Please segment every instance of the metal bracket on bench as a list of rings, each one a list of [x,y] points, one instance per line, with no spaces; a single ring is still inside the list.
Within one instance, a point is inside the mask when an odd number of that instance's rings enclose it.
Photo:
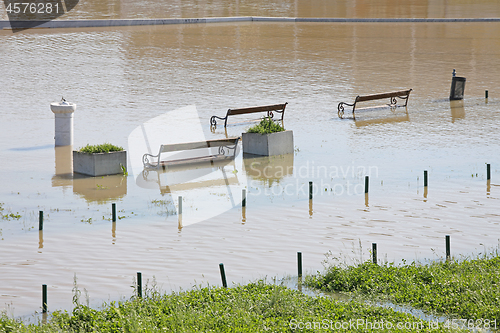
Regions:
[[[219,155],[226,155],[226,150],[224,149],[227,149],[229,154],[229,150],[234,150],[233,154],[235,157],[237,147],[238,145],[238,141],[241,139],[239,138],[235,141],[234,145],[228,146],[230,145],[224,146],[219,146]]]
[[[405,96],[407,97],[395,96],[403,100],[405,100],[405,102],[404,106],[407,106],[408,101],[409,97],[409,92],[408,95]],[[391,100],[391,105],[392,105],[396,106],[397,102],[396,98],[394,97],[392,97]]]
[[[224,120],[227,121],[227,116],[225,117],[212,116],[210,119],[210,123],[211,127],[216,127],[217,123],[216,119]]]
[[[340,102],[338,105],[338,114],[339,118],[343,118],[344,112],[344,105],[351,106],[353,106],[353,114],[354,112],[354,107],[356,103],[350,104],[349,104],[345,102]]]

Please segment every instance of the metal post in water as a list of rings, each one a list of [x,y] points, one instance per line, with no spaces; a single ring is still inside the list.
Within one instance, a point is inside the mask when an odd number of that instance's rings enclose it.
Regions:
[[[490,168],[490,164],[487,164],[487,180],[490,180],[491,178]]]
[[[310,200],[313,199],[313,182],[311,181],[309,181],[309,198]]]
[[[182,215],[182,196],[179,196],[178,199],[178,214],[179,216]]]
[[[242,207],[246,207],[246,189],[242,189]]]
[[[368,193],[369,191],[369,176],[365,176],[365,193]]]
[[[485,98],[488,99],[488,90],[485,90]]]
[[[43,229],[43,211],[39,211],[39,230],[42,231]]]
[[[222,282],[224,288],[227,288],[226,276],[225,275],[224,267],[223,263],[220,263],[219,265],[220,271]]]
[[[298,277],[301,278],[302,276],[302,254],[301,252],[297,252],[297,256],[298,272]]]
[[[372,243],[372,255],[373,263],[376,264],[377,264],[377,245],[376,243]]]
[[[112,203],[112,222],[116,222],[116,204],[114,203]]]
[[[142,274],[141,272],[137,272],[137,296],[140,298],[142,298]]]
[[[42,286],[42,313],[46,313],[47,311],[47,286],[48,285],[44,284]]]
[[[450,236],[448,235],[445,236],[446,250],[446,260],[450,260],[451,259],[450,242]]]
[[[424,187],[427,187],[428,185],[428,174],[427,170],[424,170]]]

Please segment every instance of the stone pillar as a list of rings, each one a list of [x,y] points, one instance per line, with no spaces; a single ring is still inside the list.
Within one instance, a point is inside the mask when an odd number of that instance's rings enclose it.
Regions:
[[[73,145],[73,115],[76,108],[76,104],[67,102],[63,99],[60,103],[51,103],[51,109],[55,116],[55,146],[62,146]]]

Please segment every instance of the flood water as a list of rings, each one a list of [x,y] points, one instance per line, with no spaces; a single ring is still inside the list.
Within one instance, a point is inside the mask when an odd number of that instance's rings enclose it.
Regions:
[[[321,271],[326,252],[346,263],[370,258],[371,243],[377,243],[379,259],[389,261],[438,259],[444,257],[445,235],[450,235],[452,256],[473,255],[498,246],[500,183],[500,100],[499,95],[500,23],[284,23],[242,22],[231,23],[52,30],[0,31],[1,86],[0,103],[0,201],[3,209],[0,224],[0,305],[12,316],[29,316],[41,308],[41,284],[48,284],[48,310],[71,309],[73,281],[76,274],[79,289],[87,291],[93,306],[132,295],[135,272],[142,272],[143,281],[154,279],[164,291],[188,289],[195,285],[220,285],[219,263],[224,263],[228,281],[243,284],[256,279],[296,275],[296,252],[302,252],[306,273]],[[144,174],[131,167],[142,164],[138,154],[129,154],[129,175],[93,178],[71,175],[71,147],[54,148],[54,116],[49,106],[63,97],[77,104],[74,120],[74,148],[108,142],[133,150],[135,141],[128,138],[134,130],[157,116],[156,149],[162,140],[191,141],[241,135],[249,125],[218,126],[212,133],[208,120],[233,108],[288,102],[283,125],[294,133],[294,154],[273,158],[251,158],[238,155],[233,163],[208,170],[198,179],[185,170]],[[107,17],[98,5],[80,4],[66,18],[204,17],[209,16],[382,17],[499,17],[500,5],[493,1],[410,1],[398,7],[395,1],[313,1],[285,1],[245,3],[177,1],[169,2],[109,2]],[[354,120],[348,111],[342,120],[337,115],[338,102],[353,103],[355,96],[412,88],[407,108],[360,110]],[[448,101],[453,68],[467,79],[463,101]],[[182,226],[177,215],[177,195],[183,195]],[[38,211],[44,211],[44,232],[38,232]],[[118,222],[111,222],[111,203],[117,203]],[[247,188],[247,207],[242,210],[240,189]],[[186,119],[163,115],[189,109]],[[314,199],[308,200],[308,181],[314,182]],[[369,195],[363,194],[365,175],[370,177]],[[423,170],[429,173],[429,187],[423,188]],[[491,182],[486,181],[486,163],[491,163]],[[177,181],[182,176],[194,180],[188,184]]]

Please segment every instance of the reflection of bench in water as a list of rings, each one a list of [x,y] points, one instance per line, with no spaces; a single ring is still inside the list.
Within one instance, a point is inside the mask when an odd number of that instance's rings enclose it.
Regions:
[[[360,127],[379,124],[394,123],[400,122],[411,121],[410,120],[407,108],[404,108],[402,112],[400,111],[396,111],[396,109],[392,109],[390,113],[384,112],[372,112],[366,114],[358,115],[358,117],[354,118],[354,122],[356,127]]]
[[[143,155],[143,164],[145,169],[171,166],[180,164],[193,163],[231,159],[235,157],[239,137],[234,137],[232,138],[217,139],[204,141],[184,143],[161,145],[157,155],[153,155],[147,153]],[[163,153],[170,153],[182,151],[189,151],[201,149],[208,149],[218,147],[218,153],[214,155],[211,151],[208,155],[193,157],[178,159],[162,160],[161,155]],[[233,151],[232,155],[225,155],[231,151]]]
[[[410,93],[412,89],[407,90],[399,91],[383,93],[379,94],[365,95],[362,96],[358,95],[355,99],[354,104],[349,104],[345,102],[340,102],[338,105],[338,116],[343,119],[344,111],[344,105],[351,106],[353,107],[352,112],[354,118],[354,114],[356,107],[356,103],[376,100],[385,99],[389,98],[389,104],[383,106],[393,107],[397,106],[397,98],[405,100],[404,106],[407,106],[408,101]]]
[[[156,169],[143,169],[142,176],[138,176],[137,183],[140,187],[147,188],[155,187],[159,186],[162,195],[178,191],[184,191],[203,188],[226,186],[240,184],[235,172],[226,171],[225,166],[232,167],[233,171],[235,170],[234,160],[228,161],[219,160],[202,163],[170,166],[168,170]],[[211,173],[222,173],[222,178],[206,179]]]

